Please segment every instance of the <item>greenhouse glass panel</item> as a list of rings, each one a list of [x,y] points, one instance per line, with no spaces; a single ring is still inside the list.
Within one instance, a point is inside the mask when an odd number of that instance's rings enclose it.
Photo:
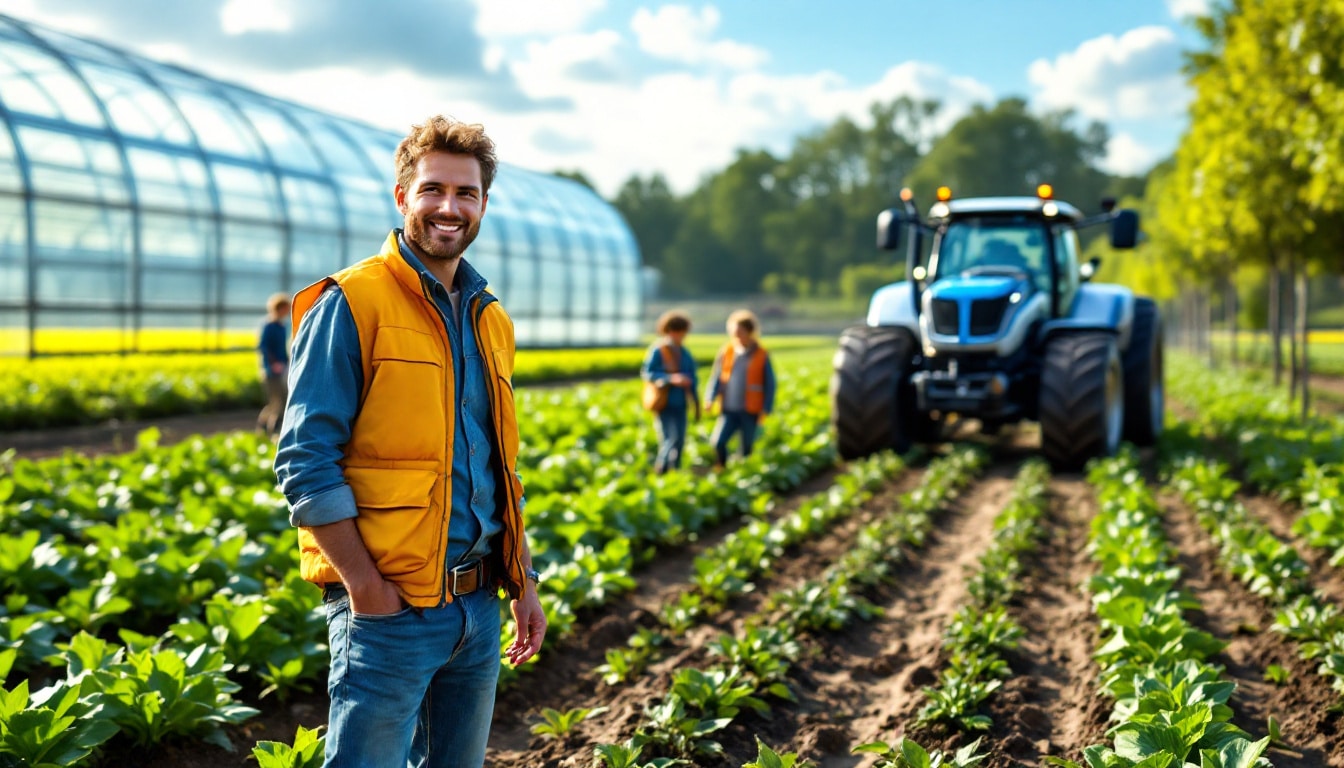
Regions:
[[[169,269],[161,267],[143,271],[141,280],[142,302],[145,306],[154,308],[181,307],[196,309],[208,305],[211,299],[209,277],[206,272],[197,270]]]
[[[31,168],[33,190],[37,195],[82,198],[110,204],[125,204],[129,199],[121,158],[115,146],[107,141],[58,133],[54,131],[26,126],[19,126],[19,141],[28,157]]]
[[[535,256],[528,251],[520,252],[511,248],[505,259],[506,273],[505,277],[508,293],[508,303],[506,307],[514,317],[536,317],[537,311],[539,270]]]
[[[0,195],[0,301],[9,300],[21,300],[27,296],[27,226],[23,200]]]
[[[345,205],[347,224],[352,245],[352,253],[375,253],[392,228],[402,226],[403,218],[397,213],[390,190],[379,186],[375,181],[366,177],[344,177],[339,182],[338,190]]]
[[[264,151],[254,132],[242,119],[235,110],[214,93],[202,92],[203,85],[199,82],[163,68],[156,68],[155,75],[170,93],[187,119],[200,143],[207,151],[252,160],[261,161],[265,159]]]
[[[233,313],[240,313],[251,308],[251,312],[258,316],[264,312],[267,298],[273,293],[282,290],[278,267],[274,273],[256,272],[233,272],[224,274],[224,299],[226,307]],[[231,323],[229,327],[237,327]]]
[[[377,179],[372,177],[367,157],[355,147],[345,135],[332,126],[327,118],[317,113],[303,112],[300,117],[331,171],[335,175],[360,177],[376,183]],[[391,179],[391,169],[387,169],[387,178]]]
[[[0,192],[9,192],[22,193],[25,188],[21,170],[19,167],[11,135],[8,130],[4,130],[0,126]]]
[[[553,344],[565,341],[567,337],[567,327],[566,319],[569,315],[566,265],[557,259],[541,258],[539,274],[540,296],[538,316],[543,321],[538,328],[537,340],[544,344]]]
[[[190,156],[177,156],[159,151],[153,151],[133,147],[126,150],[135,183],[139,202],[142,208],[157,208],[195,213],[210,213],[213,209],[209,189],[209,182],[204,165],[197,158]]]
[[[342,239],[334,233],[303,230],[295,230],[292,235],[291,257],[290,265],[292,285],[287,287],[291,290],[304,287],[347,266],[342,249]]]
[[[603,266],[596,266],[594,272],[595,315],[602,318],[613,318],[619,315],[619,272],[609,267]]]
[[[63,120],[80,125],[105,128],[105,121],[84,84],[75,77],[62,61],[34,47],[21,37],[0,33],[0,99],[12,113],[23,113]]]
[[[287,176],[282,178],[282,188],[285,198],[290,219],[298,225],[338,230],[342,224],[340,212],[334,192],[330,184]]]
[[[44,261],[39,263],[37,270],[37,302],[50,304],[69,302],[113,306],[128,302],[130,297],[129,267],[123,264],[89,263],[48,263]]]
[[[569,314],[573,317],[590,317],[595,314],[595,286],[597,270],[591,264],[571,259],[568,263],[566,270],[568,274],[569,292],[568,304]]]
[[[224,229],[222,263],[226,271],[238,271],[240,266],[261,271],[269,275],[278,276],[283,252],[283,233],[278,227],[230,222],[225,222]],[[272,292],[281,289],[277,278],[273,285]]]
[[[142,78],[126,72],[78,61],[78,65],[109,113],[113,126],[125,136],[164,142],[192,148],[196,144],[185,121],[163,94]]]
[[[38,265],[50,262],[61,262],[77,264],[108,263],[129,264],[131,255],[131,216],[129,211],[78,205],[38,199],[34,201],[34,233]]]
[[[284,217],[280,208],[273,176],[254,169],[224,164],[214,164],[213,171],[219,193],[221,210],[228,217],[259,219],[271,221],[281,221]]]
[[[204,271],[212,262],[211,255],[214,251],[215,229],[212,220],[204,217],[184,216],[146,212],[141,215],[141,264],[147,268],[191,266]]]
[[[325,173],[325,168],[307,140],[296,131],[292,124],[272,108],[251,101],[241,100],[239,106],[260,136],[277,166],[313,173]]]

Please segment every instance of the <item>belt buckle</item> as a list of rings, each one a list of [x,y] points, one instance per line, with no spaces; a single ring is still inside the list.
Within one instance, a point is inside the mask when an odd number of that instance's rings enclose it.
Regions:
[[[452,569],[453,578],[452,591],[454,596],[458,596],[472,592],[479,588],[481,580],[480,576],[482,561],[478,559],[472,563],[457,566]],[[465,590],[459,591],[458,584],[459,577],[467,574],[476,574],[475,586],[470,590]]]

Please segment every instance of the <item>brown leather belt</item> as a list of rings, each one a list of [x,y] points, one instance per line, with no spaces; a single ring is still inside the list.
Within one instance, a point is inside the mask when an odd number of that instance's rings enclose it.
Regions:
[[[491,582],[489,565],[485,559],[478,559],[454,567],[448,572],[449,590],[452,595],[459,596],[472,593],[482,588],[489,586]]]

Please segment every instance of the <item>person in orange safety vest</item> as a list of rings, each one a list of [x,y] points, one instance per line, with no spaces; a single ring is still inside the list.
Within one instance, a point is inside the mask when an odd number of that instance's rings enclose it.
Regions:
[[[747,310],[737,310],[729,316],[726,326],[730,339],[717,353],[705,400],[706,410],[719,405],[719,414],[712,435],[718,466],[722,467],[727,461],[729,443],[735,434],[740,434],[739,454],[744,457],[750,455],[753,449],[757,428],[773,410],[776,386],[776,380],[768,352],[759,344],[759,323],[754,314]]]

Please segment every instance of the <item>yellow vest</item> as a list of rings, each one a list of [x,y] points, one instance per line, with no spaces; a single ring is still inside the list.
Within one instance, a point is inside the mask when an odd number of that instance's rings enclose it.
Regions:
[[[351,310],[359,336],[363,373],[361,403],[341,465],[358,507],[356,525],[381,574],[398,587],[407,603],[425,608],[453,598],[444,585],[452,492],[452,448],[456,410],[449,398],[456,387],[447,333],[436,305],[425,293],[418,273],[400,256],[396,232],[391,233],[381,252],[300,291],[292,301],[292,320],[296,335],[305,314],[329,284],[339,284]],[[511,597],[520,598],[525,578],[522,558],[524,530],[520,502],[524,491],[515,471],[519,442],[512,382],[516,341],[512,321],[497,300],[483,306],[479,297],[469,307],[491,397],[493,433],[502,471],[497,481],[503,526],[498,556],[504,567],[499,575]],[[341,580],[307,528],[299,528],[302,578],[320,584]]]

